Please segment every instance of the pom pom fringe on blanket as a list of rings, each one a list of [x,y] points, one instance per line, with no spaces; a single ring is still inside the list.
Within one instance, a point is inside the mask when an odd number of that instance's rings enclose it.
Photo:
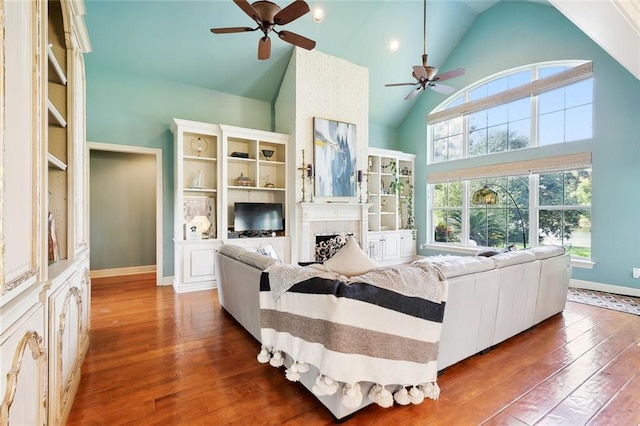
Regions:
[[[257,359],[278,368],[287,356],[293,362],[285,373],[288,380],[297,381],[314,366],[319,372],[312,390],[317,395],[330,395],[340,392],[343,405],[348,408],[358,408],[366,396],[384,408],[393,405],[420,404],[425,398],[438,399],[439,389],[436,382],[438,348],[447,294],[447,281],[436,267],[410,264],[393,267],[378,268],[360,277],[353,277],[346,282],[321,276],[305,276],[303,281],[292,283],[284,293],[276,297],[270,291],[269,272],[262,273],[260,286],[261,338],[263,345]],[[365,383],[375,384],[364,396],[362,389]]]
[[[384,408],[393,407],[394,401],[400,405],[421,404],[426,397],[435,400],[439,399],[440,390],[436,382],[431,382],[409,387],[408,391],[406,387],[401,387],[393,394],[383,386],[379,384],[372,386],[367,396],[370,400]],[[363,395],[360,383],[346,383],[342,384],[320,373],[316,378],[312,391],[316,396],[334,395],[341,387],[342,403],[347,409],[356,409],[362,404]],[[273,366],[278,367],[282,365],[283,357],[280,351],[273,353],[263,345],[257,358],[260,363],[269,363]],[[290,368],[286,369],[285,374],[286,378],[291,381],[299,381],[301,374],[310,371],[309,364],[305,363],[293,362]],[[275,357],[277,362],[272,362]]]

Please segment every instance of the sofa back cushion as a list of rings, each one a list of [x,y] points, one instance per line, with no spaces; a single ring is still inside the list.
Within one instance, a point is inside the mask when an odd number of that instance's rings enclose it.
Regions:
[[[528,250],[516,250],[498,254],[488,259],[494,262],[496,268],[501,268],[509,266],[535,261],[537,259],[536,255]]]
[[[527,249],[536,255],[537,259],[541,260],[549,258],[563,255],[566,251],[563,246],[551,245],[544,245],[542,246],[538,246]]]
[[[429,257],[418,260],[415,262],[428,262],[438,267],[442,272],[446,278],[453,278],[458,276],[471,274],[491,270],[495,268],[495,264],[490,258],[470,256],[437,256],[433,257]]]

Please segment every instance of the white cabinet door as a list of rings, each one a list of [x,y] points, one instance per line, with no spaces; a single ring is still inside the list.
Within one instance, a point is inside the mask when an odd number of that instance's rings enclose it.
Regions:
[[[71,408],[74,395],[80,380],[80,369],[83,356],[82,341],[86,326],[83,322],[83,304],[88,303],[83,298],[85,283],[85,278],[83,270],[77,270],[72,276],[68,278],[61,284],[53,283],[54,292],[48,297],[49,303],[49,419],[51,424],[64,424]]]
[[[404,258],[410,258],[416,256],[417,251],[416,248],[416,241],[413,236],[413,232],[410,231],[406,232],[400,232],[400,256]]]
[[[400,258],[400,235],[397,233],[384,233],[383,238],[383,242],[382,246],[383,250],[383,261],[389,261],[394,260]]]
[[[194,247],[186,247],[184,252],[185,270],[184,283],[191,283],[203,281],[211,281],[215,280],[215,269],[214,256],[216,251],[214,247],[202,246],[198,246]]]

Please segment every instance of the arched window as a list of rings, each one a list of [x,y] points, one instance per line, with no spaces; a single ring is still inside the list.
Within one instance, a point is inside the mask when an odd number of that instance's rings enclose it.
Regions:
[[[592,139],[592,103],[593,97],[592,62],[574,62],[536,64],[504,72],[475,83],[455,94],[432,111],[428,117],[428,148],[430,164],[443,163],[427,174],[430,238],[432,244],[502,248],[512,244],[518,247],[546,244],[561,244],[566,246],[574,256],[590,259],[591,152],[548,157],[536,153],[528,160],[504,163],[504,157],[495,155],[510,151],[537,148],[546,145]],[[473,194],[485,185],[499,193],[499,203],[491,205],[473,205]],[[462,159],[484,156],[483,166],[472,165]]]

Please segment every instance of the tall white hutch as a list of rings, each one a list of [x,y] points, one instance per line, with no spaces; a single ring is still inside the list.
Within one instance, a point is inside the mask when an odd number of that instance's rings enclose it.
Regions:
[[[391,264],[413,260],[417,253],[414,217],[414,181],[415,155],[393,150],[369,148],[368,155],[367,178],[368,198],[367,203],[371,204],[368,214],[368,225],[369,229],[367,247],[369,256],[379,262],[385,264]]]
[[[273,246],[279,258],[287,262],[291,259],[287,203],[287,147],[289,136],[282,134],[219,124],[214,124],[178,119],[174,119],[172,125],[174,137],[174,222],[175,266],[173,286],[176,292],[196,291],[215,287],[215,271],[214,254],[218,247],[226,242],[250,247]],[[286,229],[273,236],[250,238],[242,237],[233,231],[234,219],[234,206],[236,202],[282,203]],[[266,157],[264,152],[272,155]]]
[[[8,1],[0,1],[2,87],[0,91],[0,136],[1,160],[0,211],[2,259],[0,266],[0,424],[24,425],[65,424],[80,378],[80,368],[88,345],[90,314],[90,292],[87,220],[87,154],[85,140],[85,79],[83,54],[91,50],[84,19],[85,10],[83,0],[52,0]]]

